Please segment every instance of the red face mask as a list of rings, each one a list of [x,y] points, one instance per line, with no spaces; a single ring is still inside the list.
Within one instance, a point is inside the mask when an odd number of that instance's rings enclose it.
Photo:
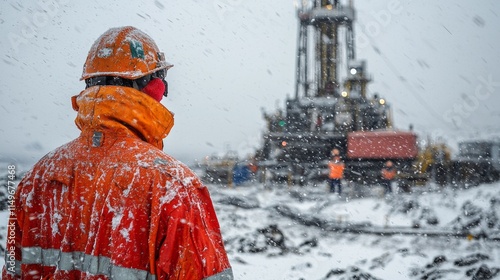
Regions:
[[[149,82],[141,91],[147,94],[159,102],[162,100],[163,96],[167,96],[168,90],[168,86],[167,82],[159,78],[154,78],[149,81]]]

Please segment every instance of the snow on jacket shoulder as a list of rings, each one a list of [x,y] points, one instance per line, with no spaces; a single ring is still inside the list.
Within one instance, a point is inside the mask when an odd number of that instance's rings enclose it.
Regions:
[[[20,183],[16,195],[16,227],[13,233],[16,239],[16,274],[6,266],[3,271],[3,279],[119,279],[233,279],[230,265],[223,244],[218,221],[207,189],[189,168],[161,151],[161,141],[169,132],[173,124],[173,115],[158,102],[146,95],[128,88],[106,86],[90,88],[80,94],[76,100],[78,111],[76,122],[82,132],[80,137],[50,153],[38,162]]]

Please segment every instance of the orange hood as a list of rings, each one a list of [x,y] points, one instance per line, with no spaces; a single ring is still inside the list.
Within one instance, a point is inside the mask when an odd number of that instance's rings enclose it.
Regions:
[[[94,86],[83,91],[78,95],[72,98],[73,108],[78,112],[75,122],[78,128],[84,133],[88,131],[103,131],[110,130],[117,135],[134,135],[162,150],[163,144],[162,140],[167,136],[174,124],[174,115],[160,103],[144,93],[129,87],[113,86]]]

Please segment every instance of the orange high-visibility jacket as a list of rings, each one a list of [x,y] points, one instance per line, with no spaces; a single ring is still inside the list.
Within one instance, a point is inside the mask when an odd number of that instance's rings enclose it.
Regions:
[[[11,215],[15,220],[15,228],[10,226],[8,236],[15,236],[15,245],[8,244],[7,250],[15,253],[15,261],[6,264],[2,272],[3,279],[209,279],[233,279],[231,268],[224,248],[219,225],[208,190],[190,169],[162,151],[162,139],[166,137],[173,125],[173,114],[157,101],[143,93],[131,88],[112,86],[95,86],[81,92],[74,101],[78,114],[75,122],[82,131],[80,137],[48,154],[38,162],[19,184],[15,198],[15,210]]]
[[[329,178],[332,179],[342,179],[343,177],[343,173],[345,168],[345,164],[343,162],[339,161],[331,161],[328,163],[329,169]]]
[[[393,180],[395,178],[396,174],[396,169],[394,168],[383,168],[382,171],[382,178],[386,180]]]

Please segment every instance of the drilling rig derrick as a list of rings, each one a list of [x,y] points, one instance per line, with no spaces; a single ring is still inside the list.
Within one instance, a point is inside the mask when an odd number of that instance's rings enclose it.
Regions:
[[[339,75],[338,73],[340,53],[339,47],[340,43],[339,36],[339,29],[345,26],[345,50],[347,61],[354,61],[355,55],[353,24],[355,17],[355,12],[353,6],[342,6],[339,1],[330,1],[323,0],[310,3],[303,3],[303,6],[298,10],[299,28],[297,55],[296,94],[295,98],[313,96],[319,97],[324,96],[339,96]],[[309,86],[310,74],[309,64],[311,64],[308,56],[311,52],[309,48],[311,44],[309,35],[310,31],[314,31],[315,45],[316,50],[314,64],[314,71],[317,76],[317,83],[314,88]]]
[[[347,152],[347,133],[358,131],[371,131],[389,128],[391,125],[389,105],[380,96],[367,97],[367,86],[370,80],[366,72],[366,62],[356,60],[355,49],[354,23],[356,14],[352,1],[343,5],[340,0],[304,0],[297,11],[299,25],[298,30],[295,96],[286,100],[286,108],[271,114],[264,113],[264,117],[267,122],[267,131],[264,136],[264,145],[256,154],[260,166],[271,174],[272,180],[303,183],[324,178],[325,168],[332,149],[339,149],[344,158]]]

